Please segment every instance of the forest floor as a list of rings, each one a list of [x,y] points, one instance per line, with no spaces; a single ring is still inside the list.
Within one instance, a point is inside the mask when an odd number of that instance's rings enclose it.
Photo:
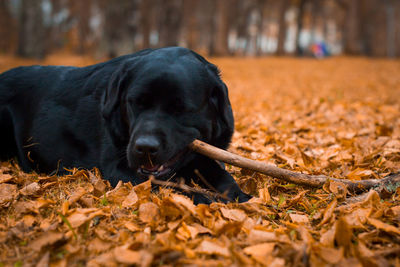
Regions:
[[[247,203],[196,205],[189,199],[166,188],[151,194],[149,182],[136,186],[122,183],[112,189],[95,170],[72,170],[71,175],[59,177],[23,173],[16,164],[4,162],[0,165],[0,266],[47,266],[104,266],[134,265],[143,266],[396,266],[400,266],[400,189],[397,184],[379,191],[371,190],[358,198],[351,195],[340,182],[329,182],[320,190],[287,183],[250,171],[228,165],[228,170],[234,175],[243,190],[255,196]],[[353,180],[383,177],[400,171],[400,61],[341,57],[322,60],[283,58],[241,59],[227,58],[211,59],[222,69],[222,76],[228,85],[237,128],[229,151],[257,160],[295,171]],[[93,63],[91,59],[59,55],[44,60],[43,64],[84,65]],[[3,56],[0,60],[0,71],[19,65],[36,63]]]

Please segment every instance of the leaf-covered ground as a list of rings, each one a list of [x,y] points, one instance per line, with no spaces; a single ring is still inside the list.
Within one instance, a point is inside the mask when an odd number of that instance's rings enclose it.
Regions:
[[[69,176],[59,177],[22,173],[15,164],[4,162],[0,164],[0,266],[47,266],[114,266],[127,265],[150,266],[400,266],[400,189],[394,185],[378,192],[371,190],[359,198],[349,195],[341,183],[330,182],[321,189],[312,189],[285,183],[248,170],[227,166],[244,190],[255,196],[249,203],[231,204],[193,205],[191,200],[168,189],[162,189],[157,194],[151,193],[149,182],[136,186],[122,183],[112,189],[95,170],[73,170]],[[354,58],[336,58],[320,61],[309,59],[272,58],[258,59],[226,59],[213,60],[220,68],[228,86],[236,120],[236,131],[230,150],[235,153],[297,171],[349,179],[379,178],[400,171],[400,61]],[[66,56],[48,58],[43,64],[67,64],[82,65],[92,63],[89,59]],[[17,65],[35,63],[0,56],[0,71]]]

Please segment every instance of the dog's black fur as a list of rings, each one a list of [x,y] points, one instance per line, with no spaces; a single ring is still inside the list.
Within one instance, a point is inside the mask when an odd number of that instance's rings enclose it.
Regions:
[[[90,168],[98,167],[105,178],[115,185],[119,180],[130,181],[134,184],[144,182],[151,173],[158,179],[175,179],[182,177],[188,182],[193,181],[204,186],[203,181],[193,171],[197,169],[212,187],[222,193],[227,192],[227,196],[233,201],[246,202],[250,197],[242,192],[230,174],[222,168],[217,162],[188,150],[187,146],[196,138],[226,150],[233,132],[234,122],[226,85],[221,81],[217,67],[207,61],[203,57],[188,49],[175,47],[144,50],[137,53],[116,58],[106,62],[82,68],[59,66],[34,66],[14,68],[0,75],[0,157],[3,161],[16,156],[22,169],[27,172],[34,170],[49,173],[56,171],[60,174],[65,168],[76,167]],[[203,195],[194,194],[195,203],[208,203],[213,201]]]

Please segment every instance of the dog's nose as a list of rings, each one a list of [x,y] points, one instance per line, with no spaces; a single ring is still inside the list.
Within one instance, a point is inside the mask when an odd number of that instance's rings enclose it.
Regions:
[[[155,137],[151,136],[143,136],[145,137],[140,137],[136,140],[135,145],[135,149],[136,153],[141,154],[145,154],[156,155],[160,148],[160,142]]]

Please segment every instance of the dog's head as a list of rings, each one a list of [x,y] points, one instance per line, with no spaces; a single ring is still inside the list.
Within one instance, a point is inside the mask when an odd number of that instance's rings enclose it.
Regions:
[[[103,100],[103,115],[115,144],[125,150],[129,168],[135,170],[141,175],[153,175],[158,178],[167,177],[194,157],[192,152],[188,150],[188,145],[195,139],[199,139],[221,148],[227,148],[231,139],[234,125],[233,116],[226,86],[220,78],[218,68],[199,55],[190,50],[182,48],[165,48],[149,51],[126,62],[117,69],[113,74]]]

